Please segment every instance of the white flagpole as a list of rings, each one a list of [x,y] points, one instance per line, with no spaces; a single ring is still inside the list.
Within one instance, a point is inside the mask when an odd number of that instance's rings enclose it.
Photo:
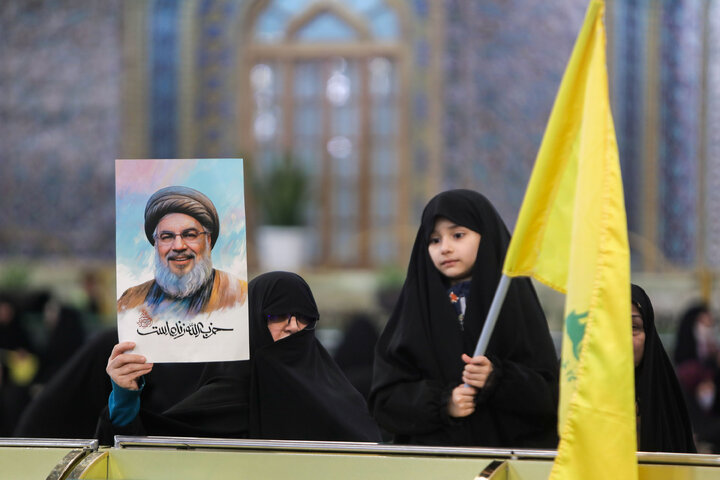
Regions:
[[[484,355],[488,345],[490,337],[493,331],[508,289],[511,279],[512,278],[504,274],[502,275],[495,294],[480,336],[477,343],[473,357],[480,355]]]

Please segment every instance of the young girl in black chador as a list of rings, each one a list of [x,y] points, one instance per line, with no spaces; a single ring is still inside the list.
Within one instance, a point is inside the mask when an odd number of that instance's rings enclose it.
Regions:
[[[506,447],[554,448],[556,444],[558,361],[543,312],[529,279],[513,279],[485,355],[471,358],[500,278],[502,266],[510,238],[509,232],[491,203],[479,193],[467,190],[453,190],[436,195],[426,206],[414,245],[405,283],[394,311],[380,338],[376,351],[373,385],[369,400],[371,410],[381,427],[394,434],[396,443]]]

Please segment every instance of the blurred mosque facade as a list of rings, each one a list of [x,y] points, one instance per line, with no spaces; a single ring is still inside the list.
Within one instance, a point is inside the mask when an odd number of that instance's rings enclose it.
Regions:
[[[311,195],[304,208],[311,238],[308,269],[372,269],[391,265],[405,267],[423,204],[434,194],[448,188],[473,188],[483,193],[495,204],[512,230],[556,92],[586,10],[587,1],[351,0],[33,0],[7,0],[0,7],[0,260],[65,258],[113,264],[115,247],[114,166],[115,158],[199,158],[240,157],[245,158],[248,232],[263,223],[259,196],[269,192],[251,185],[287,157],[306,172]],[[696,0],[607,0],[608,58],[612,101],[623,175],[634,272],[686,275],[708,288],[720,266],[720,13],[717,2]]]

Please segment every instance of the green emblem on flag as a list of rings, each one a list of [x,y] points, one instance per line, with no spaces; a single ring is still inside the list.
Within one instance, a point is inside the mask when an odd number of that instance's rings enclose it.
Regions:
[[[567,334],[572,343],[573,354],[577,360],[579,360],[580,348],[583,337],[585,332],[586,322],[581,322],[582,319],[588,316],[588,311],[578,315],[574,310],[566,317],[565,322]]]

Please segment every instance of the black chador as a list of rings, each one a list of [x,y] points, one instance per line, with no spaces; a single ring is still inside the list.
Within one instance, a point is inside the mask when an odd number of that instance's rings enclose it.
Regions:
[[[303,330],[274,342],[267,326],[268,315],[298,314],[318,320],[319,315],[311,290],[305,281],[297,275],[285,272],[272,272],[258,277],[249,284],[250,314],[252,373],[250,434],[253,438],[376,442],[380,440],[379,430],[369,413],[364,398],[352,385],[316,337],[313,323]]]
[[[274,343],[268,328],[267,315],[298,314],[315,319],[319,317],[310,289],[301,277],[287,272],[274,272],[260,276],[249,283],[249,327],[251,360],[239,362],[218,362],[203,364],[156,364],[147,378],[142,397],[140,412],[133,422],[123,427],[112,426],[106,412],[101,420],[100,439],[107,443],[114,434],[312,440],[345,441],[379,441],[378,428],[370,416],[362,395],[355,390],[315,337],[313,328],[307,328]],[[178,382],[186,386],[181,391],[164,393],[162,388],[153,388],[152,377],[158,367],[170,370],[181,369],[188,365],[200,366],[201,370],[186,376]],[[146,405],[145,397],[149,387],[152,398],[160,397],[164,401]]]
[[[462,383],[463,362],[460,354],[472,355],[501,275],[501,269],[510,238],[509,232],[491,203],[479,193],[467,190],[455,190],[442,193],[433,198],[425,208],[412,252],[406,279],[400,297],[377,345],[372,389],[369,400],[371,410],[381,427],[392,433],[396,443],[469,446],[554,448],[557,443],[556,427],[558,386],[558,362],[545,317],[529,279],[513,279],[502,308],[486,354],[493,364],[493,371],[486,386],[477,393],[475,412],[464,418],[449,417],[447,407],[452,389]],[[428,241],[438,218],[444,218],[480,234],[481,238],[469,285],[464,293],[466,306],[461,317],[453,305],[446,278],[436,269],[428,252]]]
[[[635,369],[635,385],[638,419],[638,450],[663,452],[692,453],[696,452],[691,425],[683,394],[671,363],[655,327],[654,312],[650,299],[641,287],[632,284],[632,301],[642,316],[645,335],[644,352],[641,362]]]

